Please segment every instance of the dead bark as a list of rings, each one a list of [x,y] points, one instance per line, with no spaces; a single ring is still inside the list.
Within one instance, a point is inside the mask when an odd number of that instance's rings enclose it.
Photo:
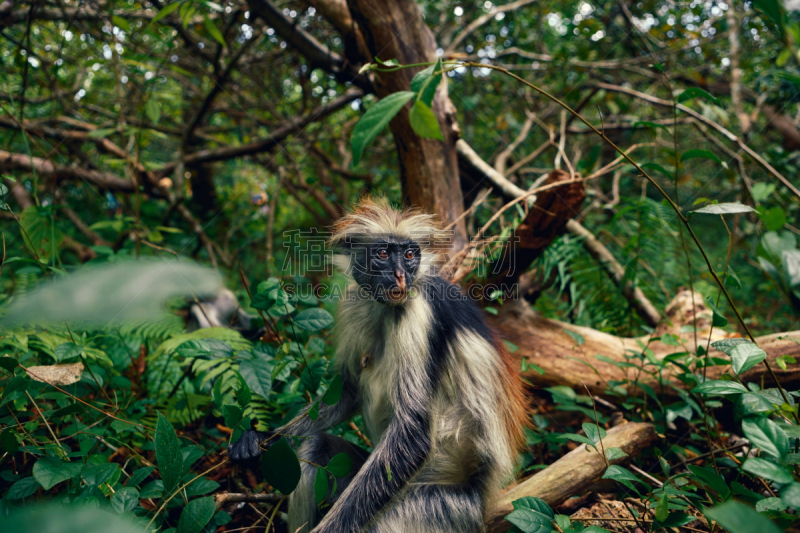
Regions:
[[[696,294],[693,301],[689,291],[682,291],[666,309],[667,319],[661,323],[652,337],[668,333],[680,339],[681,346],[675,346],[659,341],[652,341],[650,336],[631,338],[619,337],[593,329],[544,318],[533,311],[526,301],[507,301],[500,309],[498,316],[490,318],[503,337],[520,348],[513,354],[544,369],[544,374],[532,371],[524,376],[536,387],[559,385],[580,388],[585,384],[593,394],[603,394],[611,381],[628,380],[630,394],[643,394],[632,382],[639,380],[670,397],[678,394],[670,385],[686,388],[674,375],[682,371],[676,366],[667,367],[662,375],[663,388],[656,379],[634,368],[622,368],[598,359],[598,354],[618,362],[629,361],[624,356],[642,352],[641,342],[648,347],[659,361],[670,354],[685,352],[693,353],[696,349],[693,331],[681,332],[681,327],[696,322],[698,343],[705,348],[708,343],[711,313],[704,304],[701,296]],[[800,359],[800,345],[786,336],[800,337],[800,331],[761,336],[756,338],[757,343],[767,354],[767,358],[784,388],[797,386],[800,382],[800,364],[788,365],[785,371],[772,362],[784,353]],[[767,387],[775,385],[762,363],[740,376],[743,382],[763,383]],[[706,374],[709,379],[719,379],[724,373],[733,373],[729,365],[707,367]],[[740,336],[714,328],[711,336],[712,340]],[[730,357],[711,348],[709,356],[726,359]],[[569,330],[583,338],[581,344],[564,330]]]
[[[583,490],[601,478],[607,467],[601,451],[583,446],[579,446],[542,471],[506,489],[493,504],[489,516],[487,529],[492,533],[500,533],[509,529],[512,525],[503,518],[513,510],[512,501],[527,496],[534,496],[540,498],[553,507]],[[607,436],[602,439],[602,450],[618,446],[630,457],[636,456],[659,438],[652,425],[644,423],[626,423],[608,430]],[[629,458],[611,461],[611,464],[618,464]]]
[[[574,182],[568,185],[543,191],[536,196],[536,200],[519,226],[513,232],[507,252],[493,269],[499,276],[499,284],[509,285],[517,282],[519,278],[542,253],[553,240],[563,233],[565,227],[578,211],[586,196],[583,182]],[[553,170],[542,185],[547,185],[571,179],[569,173],[559,170]]]

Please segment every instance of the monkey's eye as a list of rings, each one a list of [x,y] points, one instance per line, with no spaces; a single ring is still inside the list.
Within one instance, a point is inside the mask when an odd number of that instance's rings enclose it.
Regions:
[[[405,254],[405,258],[408,259],[413,259],[415,256],[415,254],[413,250],[407,250]]]
[[[386,249],[382,249],[378,250],[377,254],[379,258],[384,259],[388,258],[388,253]]]

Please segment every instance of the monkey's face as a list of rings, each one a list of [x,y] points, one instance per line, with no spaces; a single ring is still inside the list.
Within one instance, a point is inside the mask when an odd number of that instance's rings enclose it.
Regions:
[[[406,301],[417,274],[421,258],[421,251],[419,245],[412,240],[388,237],[388,238],[361,244],[354,244],[351,249],[352,257],[352,274],[357,283],[371,295],[376,301],[388,305],[400,305]]]

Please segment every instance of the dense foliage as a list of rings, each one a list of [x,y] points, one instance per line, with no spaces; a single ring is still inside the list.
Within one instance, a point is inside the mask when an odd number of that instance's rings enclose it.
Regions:
[[[386,127],[396,113],[410,113],[411,128],[423,138],[444,138],[432,109],[435,89],[446,84],[463,138],[513,184],[527,191],[556,166],[584,178],[588,200],[575,216],[619,262],[624,273],[616,282],[575,233],[562,233],[531,266],[539,285],[529,304],[543,316],[638,340],[622,361],[591,355],[628,372],[632,378],[604,383],[601,396],[564,386],[531,387],[533,425],[519,464],[520,479],[540,470],[577,446],[596,450],[606,459],[605,485],[596,490],[623,504],[627,512],[601,524],[616,531],[663,529],[765,533],[793,527],[800,509],[798,391],[742,378],[747,371],[769,363],[755,336],[796,331],[800,312],[800,222],[798,93],[800,89],[800,15],[773,0],[731,5],[720,2],[515,2],[510,10],[489,2],[420,2],[419,7],[440,48],[440,61],[407,66],[385,57],[356,65],[328,1],[252,2],[0,1],[0,188],[3,249],[0,270],[0,514],[12,530],[40,530],[49,513],[65,527],[86,519],[87,531],[123,531],[131,526],[183,533],[286,528],[279,514],[300,473],[290,437],[271,447],[260,463],[263,478],[232,467],[223,452],[246,428],[276,428],[313,402],[337,403],[342,381],[328,369],[335,302],[344,279],[319,262],[303,239],[318,234],[367,191],[401,204],[406,198],[398,149]],[[187,304],[208,295],[194,291],[207,274],[182,269],[194,261],[216,268],[252,320],[251,337],[223,326],[186,332]],[[661,311],[683,287],[693,288],[709,308],[712,328],[730,333],[726,339],[699,338],[691,324],[674,333],[656,333],[631,300],[631,285]],[[562,508],[530,496],[516,502],[508,520],[524,532],[603,530]],[[167,264],[198,285],[172,299],[160,284],[131,294],[128,262],[148,258]],[[663,439],[624,466],[625,451],[602,444],[618,418],[652,423]],[[474,236],[508,201],[494,191],[483,202],[487,184],[464,175],[461,180],[468,233]],[[377,99],[359,79],[406,67],[420,71],[408,90]],[[315,485],[319,506],[351,466],[341,457],[319,467]],[[506,210],[488,226],[498,250],[527,214],[523,204]],[[369,449],[359,414],[331,431]],[[89,275],[48,300],[33,291],[83,272]],[[292,36],[302,32],[343,62],[329,65]],[[156,313],[135,314],[129,306],[137,297],[165,303]],[[797,369],[797,360],[781,353],[769,368]],[[22,324],[11,310],[42,302]],[[504,310],[501,299],[483,303],[488,316]],[[123,516],[98,521],[86,507]],[[657,341],[675,349],[657,358],[651,347]],[[291,30],[264,22],[277,16],[292,22]],[[225,493],[260,495],[261,499],[225,500]],[[522,372],[537,374],[536,360],[522,360]],[[567,329],[578,351],[587,339]],[[585,118],[586,122],[542,93],[547,92]],[[719,379],[706,378],[712,367],[725,367]],[[95,272],[117,272],[110,282]],[[67,508],[34,506],[47,501]],[[478,270],[466,282],[481,282]]]

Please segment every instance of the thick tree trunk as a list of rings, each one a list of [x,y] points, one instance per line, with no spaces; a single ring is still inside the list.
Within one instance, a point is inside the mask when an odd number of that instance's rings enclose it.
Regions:
[[[444,137],[443,141],[420,138],[410,127],[408,111],[402,111],[389,123],[396,142],[400,172],[406,203],[422,208],[439,215],[445,223],[455,220],[463,211],[462,192],[460,187],[455,143],[458,139],[458,128],[455,117],[455,109],[447,95],[446,84],[441,84],[433,103],[433,109]],[[364,58],[365,63],[377,57],[384,61],[396,59],[401,65],[437,61],[436,42],[414,0],[384,2],[377,0],[347,0],[352,17],[359,27],[372,57]],[[381,98],[398,91],[409,91],[412,77],[422,68],[414,68],[385,73],[375,72],[374,85],[376,94]],[[461,249],[467,242],[465,225],[462,219],[454,228],[453,249]]]
[[[566,385],[581,390],[585,384],[592,393],[601,394],[607,389],[611,381],[627,380],[631,383],[637,380],[660,390],[658,380],[635,368],[622,368],[596,358],[602,355],[616,362],[633,362],[624,357],[642,351],[642,346],[647,346],[659,361],[670,354],[695,351],[694,332],[681,332],[681,327],[697,321],[697,341],[705,348],[708,343],[711,315],[700,295],[695,294],[693,302],[690,291],[681,291],[667,308],[667,320],[658,327],[653,338],[667,332],[680,339],[682,346],[674,346],[658,341],[650,342],[650,337],[627,338],[619,337],[593,329],[544,318],[535,313],[525,301],[507,301],[493,321],[503,337],[520,348],[513,354],[544,369],[544,375],[532,370],[524,377],[536,386]],[[757,344],[768,353],[768,358],[783,387],[796,387],[800,382],[800,364],[788,365],[787,370],[782,370],[774,363],[774,359],[785,354],[800,359],[800,345],[786,336],[800,337],[800,331],[756,337]],[[774,386],[774,382],[761,363],[741,376],[742,381]],[[677,393],[669,384],[680,384],[673,374],[680,371],[679,367],[669,365],[662,375],[664,395],[673,396]],[[710,379],[718,379],[725,373],[733,373],[729,365],[707,367],[706,376]],[[727,333],[716,327],[711,334],[712,341],[739,335]],[[729,360],[728,356],[711,348],[709,356]],[[565,331],[570,330],[583,338],[582,344]],[[631,385],[630,391],[633,395],[642,393]]]

